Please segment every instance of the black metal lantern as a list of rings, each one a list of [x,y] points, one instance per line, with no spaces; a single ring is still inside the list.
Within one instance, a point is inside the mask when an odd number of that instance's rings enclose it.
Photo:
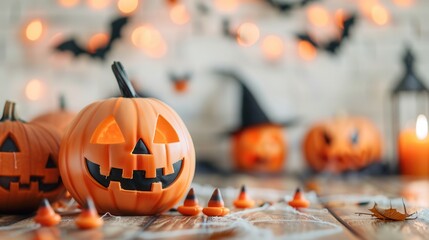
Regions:
[[[429,113],[429,91],[421,79],[414,73],[414,56],[410,48],[407,48],[403,57],[403,61],[405,69],[403,76],[400,79],[397,84],[393,89],[391,94],[392,106],[392,126],[393,156],[396,156],[397,141],[401,129],[408,127],[414,126],[418,115],[422,114],[427,117]],[[397,156],[393,159],[398,159]]]

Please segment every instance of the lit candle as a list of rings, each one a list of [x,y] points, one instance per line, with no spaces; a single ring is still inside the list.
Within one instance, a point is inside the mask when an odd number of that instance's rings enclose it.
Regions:
[[[407,129],[401,132],[399,136],[398,143],[398,148],[400,167],[401,173],[405,175],[422,176],[429,176],[429,148],[428,125],[427,118],[423,115],[419,115],[417,119],[415,129]]]

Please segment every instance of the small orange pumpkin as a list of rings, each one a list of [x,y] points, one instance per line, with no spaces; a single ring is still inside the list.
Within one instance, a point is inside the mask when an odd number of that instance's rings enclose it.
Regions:
[[[155,99],[137,97],[121,64],[116,61],[112,67],[121,90],[123,97],[109,99],[93,103],[80,111],[63,138],[60,153],[60,170],[66,187],[79,204],[83,205],[88,196],[92,198],[99,212],[108,212],[118,215],[151,215],[165,211],[173,207],[186,193],[193,179],[195,167],[195,152],[191,137],[184,123],[175,111],[159,100]]]
[[[49,127],[54,129],[58,131],[61,135],[63,135],[67,129],[67,128],[72,121],[76,115],[76,113],[69,111],[66,109],[65,100],[63,96],[61,96],[60,99],[60,109],[56,111],[46,113],[35,118],[31,121],[32,123],[45,124],[49,125]]]
[[[379,132],[372,122],[365,118],[359,117],[338,117],[318,123],[311,127],[305,138],[303,145],[303,152],[308,163],[314,170],[319,172],[324,171],[338,173],[351,170],[359,170],[381,159],[382,140]]]
[[[268,124],[263,124],[244,129],[238,132],[233,135],[232,144],[233,155],[235,162],[236,168],[244,171],[253,172],[278,172],[282,170],[286,153],[287,145],[284,136],[283,130],[280,125]]]
[[[27,213],[36,210],[43,199],[46,198],[53,202],[64,190],[57,165],[58,156],[60,141],[60,137],[58,133],[45,127],[30,123],[25,123],[16,116],[15,111],[15,103],[7,101],[4,108],[3,116],[0,121],[0,213]]]

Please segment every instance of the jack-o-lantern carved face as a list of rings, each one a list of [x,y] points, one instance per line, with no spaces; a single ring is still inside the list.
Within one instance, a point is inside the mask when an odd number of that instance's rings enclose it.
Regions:
[[[6,102],[5,109],[3,116],[0,122],[0,212],[5,213],[19,213],[30,212],[36,209],[43,198],[47,198],[52,201],[56,199],[64,190],[57,165],[60,138],[58,134],[53,130],[39,126],[22,122],[14,114],[14,103],[10,102]]]
[[[286,148],[286,143],[281,126],[269,124],[264,124],[247,128],[240,131],[233,135],[233,146],[232,144],[233,155],[237,169],[242,171],[255,172],[277,172],[281,171],[285,160]]]
[[[361,169],[376,161],[379,161],[381,157],[381,137],[375,126],[368,119],[353,117],[336,118],[317,124],[310,129],[304,141],[303,150],[308,163],[315,170],[319,172],[324,171],[339,173],[345,171]]]
[[[126,215],[144,215],[155,214],[169,209],[186,194],[194,175],[195,163],[195,153],[191,138],[184,124],[180,118],[170,107],[158,100],[145,98],[129,97],[127,98],[115,98],[93,103],[79,113],[64,137],[60,155],[60,170],[67,188],[75,199],[82,205],[88,195],[93,198],[98,211]]]

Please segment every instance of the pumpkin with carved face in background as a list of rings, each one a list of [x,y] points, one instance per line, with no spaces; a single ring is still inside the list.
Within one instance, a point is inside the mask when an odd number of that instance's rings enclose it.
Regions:
[[[277,173],[282,171],[286,160],[287,148],[287,143],[283,127],[291,124],[292,120],[282,123],[276,123],[271,121],[259,104],[255,97],[245,83],[241,76],[234,72],[229,72],[220,71],[219,73],[235,80],[239,85],[241,89],[241,117],[240,125],[235,130],[231,131],[232,141],[231,150],[236,170],[251,173]]]
[[[184,123],[174,110],[159,100],[148,98],[139,98],[135,93],[122,66],[118,61],[111,66],[116,77],[123,97],[107,99],[90,104],[78,114],[63,138],[60,153],[60,169],[66,188],[79,204],[83,205],[87,197],[91,197],[94,201],[96,207],[99,212],[109,212],[116,215],[153,215],[170,209],[185,195],[193,179],[195,167],[195,153],[191,137]]]
[[[28,213],[36,210],[42,200],[46,198],[53,202],[64,190],[57,165],[58,154],[60,146],[60,136],[56,131],[39,125],[24,122],[18,118],[15,112],[15,103],[7,101],[5,105],[3,115],[0,121],[0,213]]]
[[[247,128],[236,133],[232,137],[232,147],[233,155],[237,169],[245,171],[258,172],[278,172],[282,170],[285,158],[287,146],[282,127],[272,124],[264,124]]]
[[[362,169],[373,163],[380,161],[382,152],[382,140],[379,132],[372,122],[365,118],[359,117],[338,117],[318,123],[311,127],[305,138],[303,146],[303,152],[307,161],[311,168],[318,172],[327,172],[340,173],[346,171],[354,171]]]

